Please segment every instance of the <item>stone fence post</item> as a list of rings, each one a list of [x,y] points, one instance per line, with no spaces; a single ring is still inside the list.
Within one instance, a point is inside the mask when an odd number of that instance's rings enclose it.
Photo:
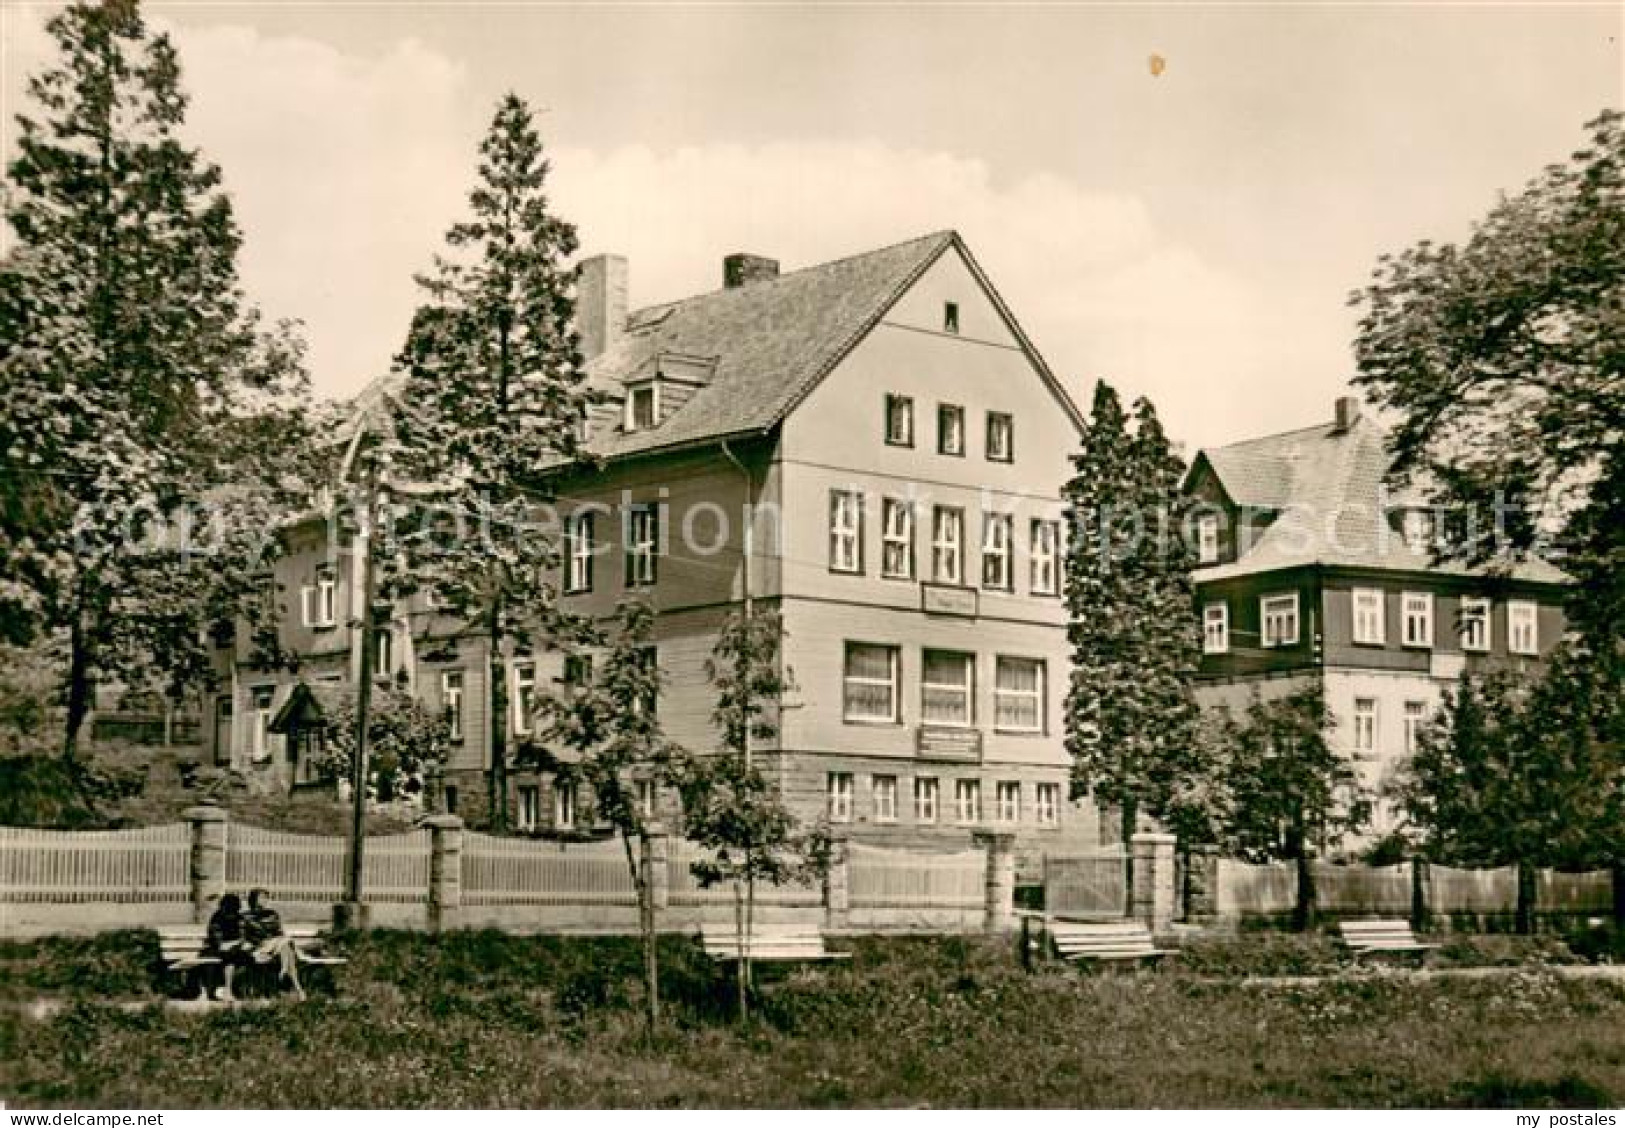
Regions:
[[[228,813],[222,808],[206,805],[189,808],[183,814],[190,827],[190,880],[193,920],[197,923],[206,923],[211,913],[211,904],[222,896],[225,890]]]
[[[462,903],[462,875],[463,821],[456,815],[435,815],[423,820],[431,835],[428,901],[428,927],[431,932],[438,932],[454,921]]]
[[[836,931],[847,929],[850,923],[850,861],[849,842],[844,833],[832,832],[831,838],[829,867],[824,876],[823,891],[826,929]]]
[[[1138,831],[1131,839],[1133,858],[1133,917],[1142,922],[1153,935],[1163,934],[1169,931],[1173,920],[1175,904],[1175,856],[1176,836],[1169,834]]]
[[[1005,931],[1014,926],[1015,858],[1015,833],[1002,831],[980,830],[973,833],[973,839],[986,850],[986,866],[984,912],[984,929],[990,932]]]

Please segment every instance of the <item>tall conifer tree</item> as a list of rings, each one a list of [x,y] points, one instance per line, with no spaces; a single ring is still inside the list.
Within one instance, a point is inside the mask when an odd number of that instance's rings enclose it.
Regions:
[[[30,80],[5,210],[15,241],[0,270],[0,384],[6,388],[0,439],[6,486],[0,521],[7,548],[0,562],[0,633],[13,640],[63,635],[67,642],[65,755],[73,759],[98,677],[114,670],[127,679],[149,661],[185,681],[196,679],[202,624],[255,606],[253,577],[274,547],[261,535],[282,494],[301,492],[267,441],[297,438],[305,383],[300,349],[285,327],[267,335],[239,289],[235,260],[242,240],[218,169],[180,139],[187,106],[176,51],[166,35],[149,33],[135,0],[70,5],[46,24],[58,57]],[[184,502],[211,528],[207,568],[181,543]]]
[[[578,249],[575,228],[550,212],[545,187],[549,167],[531,110],[517,95],[504,96],[480,149],[477,183],[468,197],[469,215],[446,233],[447,251],[419,281],[428,299],[417,311],[397,366],[404,374],[395,457],[401,475],[432,490],[446,519],[425,536],[404,541],[411,583],[431,588],[448,611],[464,618],[485,637],[489,655],[489,800],[493,828],[506,829],[508,800],[508,670],[512,655],[528,650],[557,623],[557,545],[546,523],[536,520],[543,474],[581,456],[579,422],[589,402],[574,328],[574,276],[566,261]]]
[[[1146,400],[1135,404],[1133,428],[1114,389],[1103,382],[1097,384],[1092,410],[1065,494],[1070,524],[1065,593],[1069,615],[1068,634],[1073,659],[1066,703],[1066,745],[1073,758],[1072,793],[1118,809],[1125,848],[1142,814],[1161,818],[1183,776],[1198,769],[1194,731],[1195,708],[1188,689],[1198,653],[1188,553],[1182,527],[1188,504],[1179,490],[1183,468]]]

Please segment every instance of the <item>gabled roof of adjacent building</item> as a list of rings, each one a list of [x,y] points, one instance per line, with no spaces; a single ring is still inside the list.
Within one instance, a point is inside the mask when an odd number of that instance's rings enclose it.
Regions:
[[[1196,577],[1203,582],[1311,565],[1466,575],[1495,573],[1524,581],[1559,584],[1570,582],[1568,575],[1543,559],[1531,557],[1497,566],[1471,567],[1459,562],[1434,562],[1426,547],[1410,544],[1395,523],[1398,511],[1426,504],[1416,494],[1392,490],[1384,484],[1391,462],[1385,430],[1375,420],[1355,414],[1345,426],[1335,421],[1201,451],[1191,469],[1188,482],[1210,472],[1234,506],[1275,514],[1273,520],[1237,560],[1200,569]]]

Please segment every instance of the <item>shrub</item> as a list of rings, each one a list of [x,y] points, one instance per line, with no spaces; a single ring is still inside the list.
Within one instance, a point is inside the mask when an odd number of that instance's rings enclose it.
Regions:
[[[1570,933],[1567,938],[1567,945],[1578,958],[1594,964],[1625,964],[1625,930],[1609,922],[1604,922],[1582,928]]]
[[[1199,975],[1223,977],[1313,975],[1332,974],[1350,965],[1353,959],[1336,940],[1326,934],[1259,931],[1239,936],[1197,936],[1184,941],[1176,966],[1181,971]]]

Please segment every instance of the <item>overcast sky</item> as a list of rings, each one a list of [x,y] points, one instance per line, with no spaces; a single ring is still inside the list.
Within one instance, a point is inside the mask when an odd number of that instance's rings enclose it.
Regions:
[[[190,134],[223,169],[246,233],[243,281],[268,314],[303,319],[318,392],[344,397],[387,368],[417,299],[412,283],[459,212],[496,99],[512,88],[541,110],[557,209],[579,225],[584,251],[628,254],[634,306],[716,288],[724,252],[753,250],[794,268],[948,227],[958,228],[1046,357],[1082,401],[1097,376],[1154,399],[1174,437],[1198,447],[1326,420],[1351,371],[1348,297],[1380,255],[1424,238],[1458,239],[1496,198],[1575,149],[1598,110],[1623,104],[1625,5],[1104,7],[1100,6],[586,6],[404,3],[147,4],[150,19],[175,33],[192,98]],[[9,149],[25,76],[47,58],[43,7],[2,0],[4,142]]]

